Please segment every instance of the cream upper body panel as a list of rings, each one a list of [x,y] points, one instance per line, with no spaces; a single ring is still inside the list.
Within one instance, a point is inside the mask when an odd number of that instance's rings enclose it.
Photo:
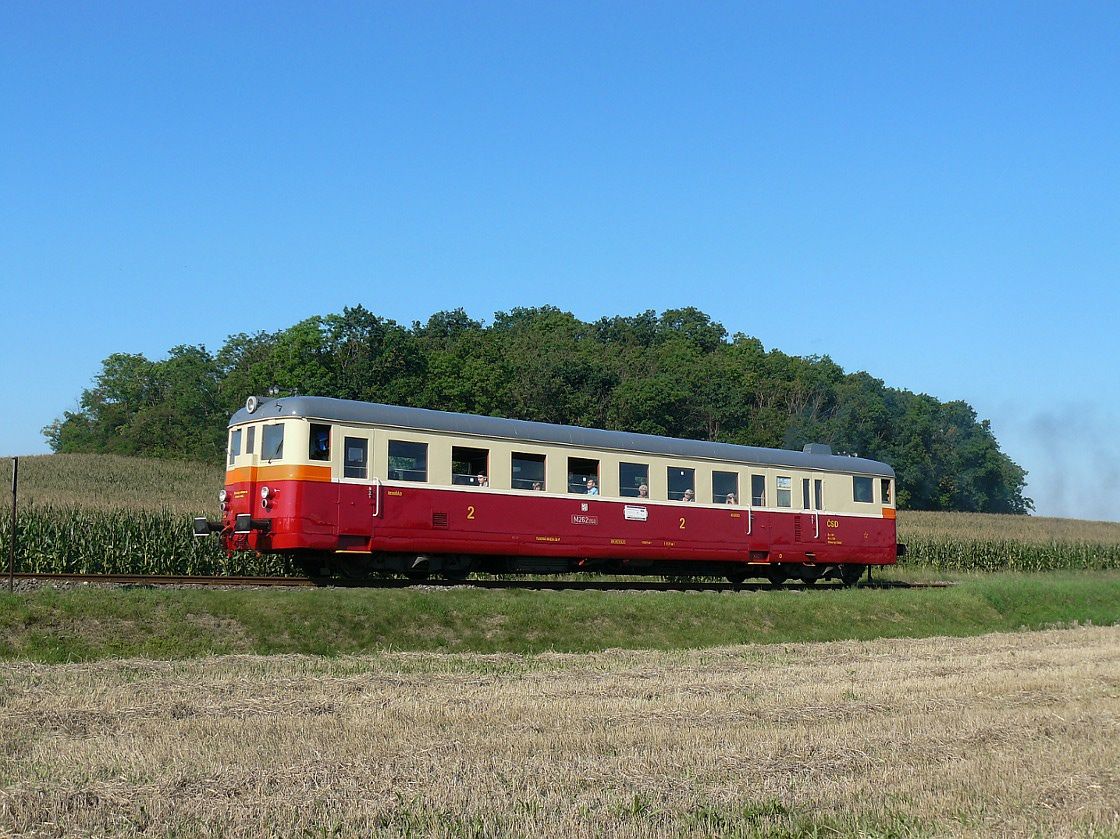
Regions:
[[[542,491],[546,494],[579,494],[581,481],[594,476],[601,500],[637,501],[635,488],[620,485],[620,466],[625,463],[630,479],[645,465],[650,502],[683,503],[683,488],[693,489],[696,505],[725,505],[727,491],[735,494],[735,506],[767,510],[879,516],[894,505],[894,471],[885,464],[860,458],[631,434],[319,398],[294,397],[260,405],[253,414],[242,409],[231,421],[229,468],[271,462],[263,455],[264,426],[284,426],[284,462],[330,465],[336,480],[394,482],[402,472],[391,468],[390,446],[424,454],[423,470],[406,470],[414,483],[422,473],[423,483],[465,490],[479,490],[453,474],[453,453],[467,451],[485,466],[490,489],[529,493],[528,481],[513,474],[543,457]],[[329,427],[329,453],[313,453],[315,426]],[[347,468],[347,441],[353,454],[366,446],[366,461],[362,468]],[[254,428],[255,452],[244,451],[250,428]],[[241,434],[239,454],[232,454],[233,436]],[[761,481],[765,482],[762,494],[753,491]]]

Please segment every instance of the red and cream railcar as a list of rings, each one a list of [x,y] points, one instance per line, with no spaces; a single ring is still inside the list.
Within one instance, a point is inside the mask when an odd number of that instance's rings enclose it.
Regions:
[[[801,452],[697,441],[315,397],[288,397],[260,403],[253,397],[230,421],[226,485],[221,494],[222,522],[195,521],[198,535],[219,531],[227,549],[291,553],[313,572],[379,571],[460,576],[470,571],[556,573],[582,570],[632,574],[725,576],[736,582],[748,577],[856,580],[867,566],[893,564],[900,550],[896,540],[894,470],[882,462],[832,454],[828,446],[810,444]]]

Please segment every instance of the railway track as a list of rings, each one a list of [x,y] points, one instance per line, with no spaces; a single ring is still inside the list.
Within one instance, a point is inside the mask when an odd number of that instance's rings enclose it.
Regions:
[[[727,582],[610,581],[584,580],[506,580],[484,579],[450,580],[441,579],[417,580],[390,578],[330,578],[217,576],[18,573],[14,575],[14,580],[46,583],[101,584],[131,586],[269,587],[334,587],[391,589],[416,587],[439,588],[467,587],[481,589],[599,591],[698,592],[745,592],[771,590],[776,588],[766,581],[734,584]],[[899,581],[863,581],[857,585],[861,588],[941,588],[954,585],[948,582],[914,583]],[[836,590],[846,588],[836,581],[809,586],[794,581],[779,587],[784,590]]]

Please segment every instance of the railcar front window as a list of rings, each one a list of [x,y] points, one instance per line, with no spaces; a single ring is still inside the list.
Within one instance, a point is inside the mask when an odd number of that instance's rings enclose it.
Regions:
[[[672,466],[667,468],[668,488],[668,500],[685,501],[693,501],[695,494],[695,470],[690,468]]]
[[[568,457],[568,493],[599,495],[598,483],[599,479],[599,461],[590,459]]]
[[[366,479],[368,475],[368,440],[362,438],[344,437],[344,444],[345,459],[344,468],[344,477]]]
[[[778,476],[776,481],[777,491],[777,507],[792,508],[792,478],[787,476]]]
[[[310,428],[309,449],[309,459],[316,461],[330,461],[330,426],[322,424],[311,424]]]
[[[892,504],[891,483],[891,479],[881,479],[882,504]]]
[[[512,475],[512,488],[526,490],[543,490],[545,486],[545,455],[541,454],[521,453],[514,452],[511,459]]]
[[[739,503],[738,474],[731,472],[713,471],[712,478],[712,494],[713,502],[718,504],[722,503],[731,504]]]
[[[623,497],[643,497],[639,487],[644,486],[648,487],[649,480],[648,476],[649,468],[647,464],[621,462],[619,468],[619,480],[620,492]]]
[[[231,432],[228,460],[228,464],[232,465],[235,459],[240,453],[242,430],[237,429]]]
[[[764,475],[753,474],[751,477],[751,504],[754,506],[766,506],[766,481]]]
[[[489,476],[490,472],[488,467],[489,453],[488,449],[464,447],[452,447],[452,485],[478,485],[478,476]]]
[[[252,454],[255,450],[255,434],[256,426],[251,426],[247,428],[245,454]]]
[[[860,503],[873,503],[873,481],[871,477],[853,476],[853,493],[854,501]]]
[[[264,425],[262,436],[262,459],[269,461],[282,458],[283,454],[284,432],[284,424]]]
[[[400,480],[418,482],[427,482],[427,443],[389,440],[389,479],[394,480]]]

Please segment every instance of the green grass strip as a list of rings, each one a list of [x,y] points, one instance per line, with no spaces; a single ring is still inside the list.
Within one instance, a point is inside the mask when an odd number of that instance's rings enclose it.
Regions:
[[[1073,572],[1038,575],[998,574],[965,578],[954,588],[818,591],[779,590],[750,593],[667,593],[477,590],[234,589],[217,591],[204,589],[86,588],[0,595],[0,658],[48,662],[85,661],[111,657],[185,658],[216,654],[297,653],[335,655],[394,650],[534,653],[543,651],[584,652],[613,648],[680,649],[721,645],[974,634],[1079,623],[1114,624],[1120,621],[1120,572]]]

